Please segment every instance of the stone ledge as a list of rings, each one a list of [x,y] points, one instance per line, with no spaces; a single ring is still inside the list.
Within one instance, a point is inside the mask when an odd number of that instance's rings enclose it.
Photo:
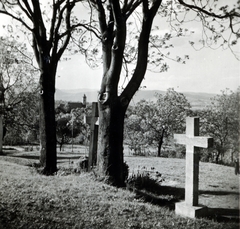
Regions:
[[[200,218],[206,216],[208,213],[208,208],[205,206],[200,205],[198,206],[190,206],[185,203],[187,202],[180,202],[175,204],[175,212],[178,216],[179,215],[191,218]]]

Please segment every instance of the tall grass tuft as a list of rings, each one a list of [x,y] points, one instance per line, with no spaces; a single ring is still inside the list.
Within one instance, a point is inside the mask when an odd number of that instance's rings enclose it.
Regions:
[[[163,180],[161,177],[161,174],[157,171],[153,171],[156,169],[152,168],[150,169],[152,170],[146,170],[148,169],[144,167],[140,170],[137,170],[137,173],[132,173],[127,180],[127,188],[131,190],[146,190],[146,191],[154,193],[161,188],[161,184]]]

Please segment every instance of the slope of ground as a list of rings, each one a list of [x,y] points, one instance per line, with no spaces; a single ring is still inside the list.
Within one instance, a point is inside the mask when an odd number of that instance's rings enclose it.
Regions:
[[[198,219],[194,220],[180,217],[175,214],[172,208],[172,203],[162,202],[154,202],[154,198],[150,202],[142,196],[124,189],[118,189],[97,181],[93,173],[69,174],[65,173],[72,165],[71,161],[75,161],[80,156],[79,152],[69,154],[67,151],[59,155],[58,166],[60,169],[57,175],[47,177],[38,174],[34,168],[28,166],[37,160],[38,152],[21,152],[12,150],[9,154],[7,150],[4,155],[0,157],[0,228],[85,228],[92,229],[107,228],[111,229],[144,228],[180,228],[184,229],[209,228],[213,229],[238,228],[238,222],[228,216],[224,218],[212,216],[211,219]],[[167,195],[178,195],[182,193],[184,185],[184,160],[160,158],[130,157],[125,157],[131,172],[139,170],[143,167],[148,168],[154,167],[155,172],[161,173],[165,181],[159,191],[163,192],[167,190]],[[238,196],[238,177],[233,174],[233,168],[203,163],[200,170],[200,189],[201,195],[211,195],[215,197],[222,196],[221,204],[230,200],[229,195]],[[235,214],[238,210],[236,205],[220,205],[211,196],[211,209],[215,211],[215,215],[219,211],[224,209]]]

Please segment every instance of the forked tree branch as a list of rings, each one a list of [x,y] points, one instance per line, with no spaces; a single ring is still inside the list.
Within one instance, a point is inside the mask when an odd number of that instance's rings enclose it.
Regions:
[[[191,9],[194,9],[207,15],[212,17],[221,19],[228,18],[236,17],[240,17],[240,14],[234,11],[231,11],[227,13],[222,15],[223,14],[216,14],[212,12],[208,11],[203,8],[196,5],[188,4],[184,1],[182,0],[178,0],[179,3],[184,6]]]
[[[195,5],[189,4],[182,0],[178,0],[179,3],[184,6],[190,9],[195,10],[204,14],[211,17],[220,19],[224,19],[228,18],[230,22],[230,28],[233,34],[239,35],[239,32],[235,32],[233,26],[233,19],[237,17],[238,18],[240,18],[240,13],[239,13],[234,10],[228,11],[230,12],[226,12],[223,14],[216,14],[216,13],[203,9],[206,7],[200,6],[202,7]]]

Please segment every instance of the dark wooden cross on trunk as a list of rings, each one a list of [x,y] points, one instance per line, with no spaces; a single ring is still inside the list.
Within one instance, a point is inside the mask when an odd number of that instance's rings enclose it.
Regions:
[[[0,79],[1,83],[0,81],[0,154],[2,153],[3,139],[3,121],[4,105],[4,89],[5,91],[3,84],[1,80],[3,79]]]
[[[98,104],[97,102],[93,102],[92,105],[92,112],[91,116],[87,116],[85,120],[86,123],[90,125],[90,142],[89,149],[88,166],[88,170],[91,170],[92,167],[96,165],[97,161],[97,153],[98,135],[98,116],[99,118],[98,111]]]

